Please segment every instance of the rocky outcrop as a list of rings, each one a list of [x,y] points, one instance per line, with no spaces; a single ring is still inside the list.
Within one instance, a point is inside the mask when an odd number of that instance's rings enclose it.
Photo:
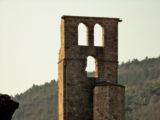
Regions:
[[[4,94],[0,94],[0,120],[11,120],[12,116],[15,111],[19,106],[19,103],[15,102],[17,101],[12,100],[10,96]]]

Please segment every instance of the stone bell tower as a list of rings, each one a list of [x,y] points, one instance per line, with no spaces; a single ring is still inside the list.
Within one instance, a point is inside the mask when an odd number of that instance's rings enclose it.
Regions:
[[[121,22],[121,20],[117,18],[112,18],[90,17],[68,16],[62,16],[61,23],[61,47],[59,55],[59,64],[58,62],[59,70],[59,120],[125,120],[125,87],[118,84],[118,39],[118,22]],[[86,60],[88,56],[94,57],[96,61],[96,73],[95,77],[87,77],[87,74],[85,70],[86,66]],[[87,29],[87,46],[78,45],[78,25],[81,23],[85,24]],[[103,30],[103,46],[94,46],[94,28],[95,24],[99,24]]]

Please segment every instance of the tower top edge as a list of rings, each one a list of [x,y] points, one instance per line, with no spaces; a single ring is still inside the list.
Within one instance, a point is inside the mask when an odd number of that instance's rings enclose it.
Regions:
[[[103,17],[99,17],[87,16],[74,16],[68,15],[64,15],[60,18],[63,19],[68,19],[66,18],[76,19],[95,19],[108,20],[115,20],[119,22],[121,22],[123,21],[119,18]]]

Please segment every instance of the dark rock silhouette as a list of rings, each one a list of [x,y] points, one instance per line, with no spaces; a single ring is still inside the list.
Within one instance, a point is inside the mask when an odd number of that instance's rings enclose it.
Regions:
[[[12,100],[10,96],[4,94],[0,94],[0,120],[11,120],[12,116],[15,111],[19,106],[19,103],[15,102],[17,101]]]

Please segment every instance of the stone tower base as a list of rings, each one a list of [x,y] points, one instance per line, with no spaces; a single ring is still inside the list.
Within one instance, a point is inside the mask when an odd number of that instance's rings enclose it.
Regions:
[[[94,103],[93,103],[94,108],[93,113],[94,111],[94,120],[125,120],[125,98],[125,87],[117,84],[105,83],[101,84],[99,84],[94,87],[93,93],[94,99],[93,98]]]

